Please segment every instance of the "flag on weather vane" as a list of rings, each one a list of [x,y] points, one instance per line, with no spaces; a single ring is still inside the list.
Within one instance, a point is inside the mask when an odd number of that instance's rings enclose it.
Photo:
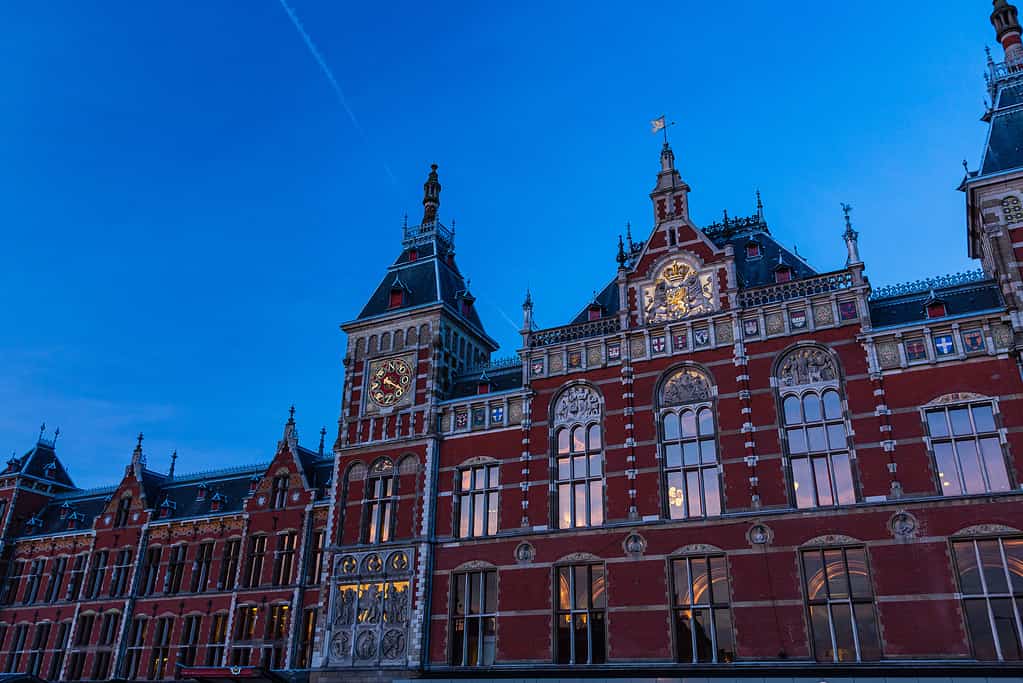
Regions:
[[[662,116],[658,118],[651,121],[652,133],[656,133],[666,127],[665,116]]]

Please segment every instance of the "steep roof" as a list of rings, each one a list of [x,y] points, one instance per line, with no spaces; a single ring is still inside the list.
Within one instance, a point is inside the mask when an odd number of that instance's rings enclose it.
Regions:
[[[957,275],[934,278],[881,288],[873,291],[869,304],[872,325],[876,328],[905,325],[928,320],[927,304],[932,301],[939,301],[945,304],[945,319],[1004,309],[1005,305],[996,282],[988,278],[981,270]]]
[[[479,384],[484,376],[490,385],[490,393],[522,388],[522,368],[521,363],[517,357],[511,361],[494,363],[485,368],[476,368],[457,376],[448,397],[448,400],[478,395]]]
[[[988,81],[995,88],[994,106],[984,117],[990,121],[990,128],[980,168],[980,176],[1023,168],[1023,72],[1017,70],[1004,73],[997,72],[997,77]],[[988,65],[993,71],[1005,65],[995,65],[993,63]]]

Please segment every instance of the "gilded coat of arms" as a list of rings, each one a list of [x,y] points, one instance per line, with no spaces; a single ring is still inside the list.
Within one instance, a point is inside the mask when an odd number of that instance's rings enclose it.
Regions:
[[[665,267],[652,285],[644,291],[646,323],[657,323],[682,319],[694,315],[714,311],[712,275],[706,273],[702,275],[689,265],[681,261],[673,261]]]

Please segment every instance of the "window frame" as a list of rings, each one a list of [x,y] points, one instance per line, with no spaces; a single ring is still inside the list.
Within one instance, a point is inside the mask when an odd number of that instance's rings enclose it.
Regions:
[[[448,661],[451,666],[461,668],[478,668],[491,667],[496,663],[497,647],[497,620],[499,613],[498,599],[499,595],[498,572],[494,567],[456,572],[451,575],[449,594],[449,654]],[[475,646],[476,662],[469,662],[471,643],[467,635],[471,629],[470,622],[475,622],[476,642]],[[471,604],[464,605],[459,614],[459,583],[462,589],[461,594],[467,603],[475,597],[477,612],[473,613]],[[486,645],[488,635],[485,628],[489,620],[493,624],[492,645],[488,651]],[[456,652],[458,621],[462,622],[461,652]],[[493,605],[488,605],[488,580],[493,579]]]
[[[660,462],[660,477],[663,494],[661,500],[663,518],[671,520],[702,519],[721,516],[724,512],[724,494],[716,397],[709,400],[660,407],[657,414],[658,454]],[[678,474],[684,490],[682,501],[682,517],[672,516],[671,481],[673,474]],[[690,485],[689,476],[695,472],[699,489],[700,515],[690,515]],[[708,513],[707,498],[707,472],[712,472],[717,493],[717,513]],[[683,432],[683,414],[692,412],[696,432],[695,436],[686,436]],[[674,415],[679,424],[677,437],[667,438],[665,417]],[[693,465],[685,465],[686,444],[694,444],[700,461]],[[709,411],[711,423],[711,431],[709,440],[700,428],[700,416],[703,411]],[[702,463],[702,444],[709,441],[712,445],[714,463]],[[669,465],[668,449],[676,444],[679,448],[679,465]]]
[[[551,431],[551,451],[550,468],[553,487],[551,494],[552,530],[563,531],[604,527],[607,522],[606,479],[606,454],[603,409],[599,417],[556,425]],[[585,523],[578,523],[578,508],[577,491],[580,487],[584,491],[583,508],[585,515]],[[573,450],[577,443],[573,435],[581,429],[583,440],[583,450]],[[599,508],[595,509],[593,502],[594,484],[599,484],[600,498]],[[598,432],[600,443],[596,448],[591,447],[591,432],[595,427]],[[594,475],[592,469],[593,456],[599,457],[599,473]],[[576,476],[576,461],[580,459],[586,473]],[[562,461],[567,461],[568,473],[567,479],[562,477]],[[567,525],[563,526],[563,506],[567,508],[569,517]],[[567,450],[562,450],[561,434],[567,434]],[[596,522],[593,513],[599,510],[600,519]],[[567,489],[568,495],[563,494],[562,489]]]
[[[992,601],[1007,602],[1013,613],[1014,636],[1017,640],[1017,650],[1023,650],[1023,617],[1020,606],[1023,601],[1023,579],[1014,582],[1005,547],[1006,542],[1018,543],[1023,547],[1023,538],[1018,535],[993,536],[949,538],[949,547],[956,584],[957,593],[963,616],[963,627],[969,641],[971,654],[980,661],[1018,662],[1022,659],[1006,659],[1001,640],[1003,634],[999,632]],[[995,649],[996,659],[978,657],[976,641],[970,622],[970,613],[967,607],[967,602],[983,602],[987,617],[987,625]],[[981,552],[981,544],[996,542],[1002,569],[1005,575],[1006,591],[991,591]],[[964,588],[963,573],[959,565],[959,557],[956,547],[960,544],[971,544],[981,592],[966,592]]]
[[[126,679],[137,680],[146,649],[146,639],[150,617],[143,615],[135,615],[131,621],[125,636],[126,640],[121,668]]]
[[[499,530],[500,504],[500,463],[492,458],[481,462],[466,464],[456,468],[453,501],[453,537],[465,539],[482,538],[497,535]],[[480,533],[476,532],[476,516],[478,500],[482,500],[482,511],[480,521]],[[483,473],[483,487],[476,487],[478,471]],[[468,475],[469,488],[464,487]],[[491,530],[491,520],[494,526]]]
[[[369,468],[364,481],[361,532],[361,542],[365,544],[380,544],[394,540],[398,504],[399,470],[389,458],[381,458],[374,462]]]
[[[667,570],[669,578],[669,593],[673,650],[676,662],[680,664],[710,664],[731,663],[735,661],[737,645],[735,635],[735,621],[732,606],[732,595],[730,569],[730,562],[725,552],[713,552],[705,554],[674,555],[667,558]],[[696,618],[693,613],[705,610],[709,613],[711,641],[711,660],[700,660],[696,631],[693,627]],[[692,594],[695,591],[693,565],[696,561],[703,563],[709,584],[709,600],[705,602],[693,602]],[[731,660],[719,661],[718,632],[718,616],[722,613],[727,614],[729,635],[731,640]],[[678,627],[680,612],[689,612],[690,661],[682,660],[681,637]],[[716,600],[713,585],[713,560],[720,560],[722,564],[726,595],[726,601]],[[685,563],[687,585],[685,589],[688,602],[679,602],[679,587],[677,583],[676,563]]]
[[[265,563],[265,557],[268,544],[268,535],[263,533],[250,535],[245,560],[245,566],[244,587],[249,588],[256,588],[262,585],[262,575]]]
[[[1010,492],[1014,490],[1014,470],[1007,440],[1004,433],[998,397],[977,397],[959,401],[921,406],[919,410],[924,432],[924,438],[933,472],[933,481],[940,496],[966,496]],[[966,492],[966,476],[963,470],[963,461],[958,444],[967,441],[974,443],[975,458],[984,487],[983,491]],[[981,447],[982,441],[997,438],[1000,457],[999,461],[1007,484],[1005,489],[993,490],[991,484],[991,472]],[[951,444],[950,456],[956,469],[956,482],[958,493],[945,494],[945,484],[942,465],[939,461],[938,445]],[[964,409],[970,422],[970,433],[956,434],[950,413]],[[975,409],[985,406],[990,408],[993,426],[992,430],[978,430]],[[933,436],[929,414],[944,413],[946,434]]]
[[[603,561],[593,560],[575,563],[554,565],[552,581],[553,625],[552,647],[554,664],[575,665],[607,664],[608,612],[607,597],[608,573],[606,565]],[[587,632],[586,637],[587,653],[585,662],[579,662],[575,652],[576,648],[573,626],[577,616],[584,616]],[[593,614],[600,614],[603,625],[602,649],[603,653],[601,661],[594,661]],[[562,662],[558,634],[562,616],[569,616],[569,651],[566,661]],[[576,572],[581,569],[585,570],[589,587],[586,592],[585,607],[577,607],[578,590],[576,586]],[[603,606],[594,607],[594,572],[595,567],[600,569],[603,582],[601,593]],[[562,608],[560,586],[560,575],[563,570],[567,570],[569,604],[568,608]]]

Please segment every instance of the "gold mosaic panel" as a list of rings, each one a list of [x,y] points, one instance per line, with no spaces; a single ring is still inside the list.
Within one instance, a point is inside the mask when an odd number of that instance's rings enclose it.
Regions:
[[[899,350],[899,346],[897,342],[891,341],[879,342],[876,347],[878,362],[882,368],[887,369],[899,367],[900,363]]]
[[[817,325],[829,325],[834,323],[834,316],[830,302],[823,304],[814,304],[813,309],[814,319]]]
[[[729,321],[715,323],[715,335],[717,343],[722,344],[732,343],[734,339],[732,323]]]

